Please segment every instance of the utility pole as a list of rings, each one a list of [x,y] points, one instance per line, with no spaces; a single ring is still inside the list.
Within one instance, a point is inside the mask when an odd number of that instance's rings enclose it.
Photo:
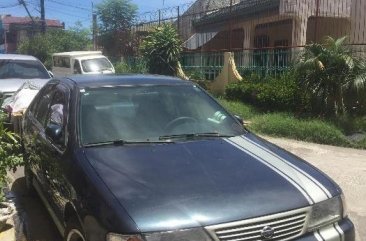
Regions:
[[[25,0],[18,0],[19,4],[23,5],[25,9],[33,24],[34,26],[35,24],[35,22],[29,11],[27,6],[25,2],[23,1]]]
[[[40,0],[41,16],[41,32],[44,34],[46,31],[46,26],[45,13],[45,9],[44,0]]]
[[[97,15],[94,11],[92,16],[93,20],[93,50],[97,50]]]
[[[24,1],[25,0],[18,0],[19,4],[23,5],[23,6],[25,9],[32,22],[33,28],[33,30],[32,35],[33,35],[36,28],[36,24],[31,14],[30,13],[26,4]]]
[[[94,4],[95,3],[91,2],[92,6],[92,33],[93,45],[93,49],[94,51],[97,50],[97,15],[95,11],[94,10]]]

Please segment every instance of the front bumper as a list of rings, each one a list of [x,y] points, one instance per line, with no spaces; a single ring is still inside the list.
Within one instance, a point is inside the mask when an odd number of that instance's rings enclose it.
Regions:
[[[309,233],[295,239],[293,240],[296,241],[355,241],[355,231],[353,223],[347,218],[345,218],[337,223],[333,224],[330,225],[320,229],[312,233]]]

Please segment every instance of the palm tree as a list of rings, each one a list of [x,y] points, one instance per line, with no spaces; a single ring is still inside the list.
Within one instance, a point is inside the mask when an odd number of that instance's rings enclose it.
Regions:
[[[305,92],[310,94],[317,102],[321,114],[333,116],[343,114],[346,112],[344,101],[346,91],[353,90],[362,91],[366,90],[366,66],[365,62],[353,54],[350,48],[345,46],[346,37],[335,39],[331,37],[326,37],[324,44],[320,44],[314,43],[305,47],[305,51],[300,57],[299,61],[295,64],[296,75]]]

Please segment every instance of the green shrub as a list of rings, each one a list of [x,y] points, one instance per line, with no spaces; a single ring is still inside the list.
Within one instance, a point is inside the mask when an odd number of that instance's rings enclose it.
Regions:
[[[288,72],[277,78],[268,77],[264,80],[255,82],[250,79],[237,83],[230,84],[227,86],[225,94],[227,99],[232,100],[239,100],[253,105],[263,110],[270,111],[278,110],[279,111],[294,111],[299,112],[309,111],[309,99],[301,93],[297,82],[292,72]],[[256,79],[255,75],[253,79]]]
[[[21,146],[18,139],[19,139],[16,135],[10,132],[6,129],[4,127],[2,122],[0,122],[0,184],[3,185],[6,181],[7,170],[15,170],[17,166],[19,166],[23,164],[23,160],[21,156]],[[0,193],[2,193],[2,190],[0,190]]]
[[[162,24],[164,25],[155,28],[143,41],[141,45],[140,50],[142,55],[145,59],[148,67],[149,73],[153,74],[172,75],[174,76],[177,75],[178,64],[180,56],[182,49],[182,42],[180,39],[176,29],[173,25],[169,24]]]
[[[344,116],[339,116],[331,121],[340,128],[347,134],[362,133],[360,132],[366,133],[366,116],[362,117],[356,116],[355,117],[347,115],[342,115]]]
[[[333,125],[327,122],[319,120],[311,119],[296,119],[293,115],[281,113],[274,113],[257,116],[252,119],[252,123],[249,128],[254,131],[262,134],[280,137],[284,137],[306,141],[324,144],[336,145],[341,146],[351,146],[351,144],[346,138],[342,131]]]
[[[147,72],[146,65],[146,63],[140,58],[128,58],[128,59],[126,62],[125,60],[115,63],[114,67],[117,74],[128,73],[135,73],[142,74]]]

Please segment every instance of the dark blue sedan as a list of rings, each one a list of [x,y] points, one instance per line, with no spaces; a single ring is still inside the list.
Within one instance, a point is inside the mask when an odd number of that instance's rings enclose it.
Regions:
[[[266,240],[329,241],[354,241],[354,226],[348,218],[341,189],[327,176],[303,160],[258,137],[244,128],[239,118],[230,114],[202,89],[191,82],[163,76],[127,75],[123,76],[83,76],[52,80],[43,87],[26,112],[23,129],[26,166],[25,171],[27,185],[30,191],[36,189],[66,241],[243,241]]]

